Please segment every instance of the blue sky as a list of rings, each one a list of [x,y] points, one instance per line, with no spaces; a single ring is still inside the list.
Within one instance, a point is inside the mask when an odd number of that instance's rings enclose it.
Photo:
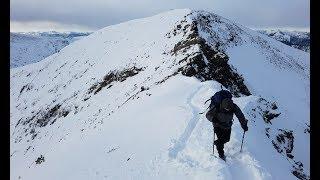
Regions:
[[[133,19],[145,17],[149,16],[173,9],[182,8],[202,9],[207,10],[244,25],[253,28],[276,28],[309,29],[310,23],[310,0],[174,0],[81,0],[11,0],[10,2],[10,17],[11,31],[49,30],[76,30],[83,31],[96,30],[104,27]]]

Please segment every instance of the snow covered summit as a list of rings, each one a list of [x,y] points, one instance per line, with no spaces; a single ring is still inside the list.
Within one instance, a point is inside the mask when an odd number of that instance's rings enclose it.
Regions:
[[[146,18],[134,20],[104,28],[67,46],[57,53],[37,63],[11,69],[10,94],[10,123],[11,179],[254,179],[310,179],[309,128],[309,54],[285,45],[273,39],[212,13],[185,9],[177,9]],[[249,121],[249,130],[246,134],[243,153],[239,153],[242,134],[242,129],[236,119],[234,123],[230,141],[225,147],[227,163],[211,156],[212,146],[212,126],[200,112],[204,111],[208,105],[203,103],[220,89],[222,85],[234,94],[234,102],[238,104]]]

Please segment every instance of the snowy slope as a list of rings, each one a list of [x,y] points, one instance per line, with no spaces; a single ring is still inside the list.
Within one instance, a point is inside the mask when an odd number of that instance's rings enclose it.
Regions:
[[[37,63],[11,69],[10,101],[11,165],[10,171],[11,179],[248,179],[309,179],[310,160],[309,147],[309,54],[285,45],[273,39],[214,14],[203,11],[195,11],[187,9],[178,9],[146,18],[134,20],[104,28],[64,48],[59,52]],[[227,159],[226,163],[212,156],[212,126],[202,113],[207,107],[205,101],[221,88],[221,84],[235,95],[234,100],[244,112],[249,122],[249,130],[246,134],[243,153],[239,153],[242,131],[239,122],[235,119],[230,142],[225,145]]]
[[[258,32],[265,34],[283,43],[295,48],[308,52],[310,52],[310,32],[296,31],[285,30],[273,29],[269,29],[265,30],[258,30]]]
[[[10,68],[22,66],[28,64],[37,62],[59,51],[66,46],[75,41],[81,38],[90,34],[90,33],[66,32],[62,33],[56,32],[34,32],[20,33],[10,33]]]

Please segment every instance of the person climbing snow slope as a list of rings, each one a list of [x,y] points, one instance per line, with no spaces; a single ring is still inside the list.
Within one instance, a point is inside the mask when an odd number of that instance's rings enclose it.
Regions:
[[[206,118],[211,122],[212,122],[214,128],[214,132],[217,136],[217,140],[214,141],[214,146],[215,144],[218,151],[219,157],[225,161],[226,159],[225,155],[224,154],[224,144],[230,141],[231,129],[233,122],[233,115],[235,114],[239,121],[244,131],[244,132],[248,131],[248,127],[247,124],[248,120],[246,120],[244,115],[241,110],[232,100],[232,94],[227,90],[222,90],[220,91],[215,93],[211,98],[211,104],[210,104],[208,112],[206,114]]]

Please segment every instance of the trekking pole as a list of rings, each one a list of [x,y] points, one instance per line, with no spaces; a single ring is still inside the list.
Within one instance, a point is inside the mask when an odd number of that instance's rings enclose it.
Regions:
[[[215,136],[214,125],[213,128],[213,135],[214,133],[213,138],[213,156],[214,154],[214,148]]]
[[[245,130],[243,133],[242,139],[240,152],[242,152],[242,147],[245,133]]]
[[[206,111],[209,107],[208,108],[207,107],[205,111],[198,113],[201,114],[202,114],[206,112]]]

